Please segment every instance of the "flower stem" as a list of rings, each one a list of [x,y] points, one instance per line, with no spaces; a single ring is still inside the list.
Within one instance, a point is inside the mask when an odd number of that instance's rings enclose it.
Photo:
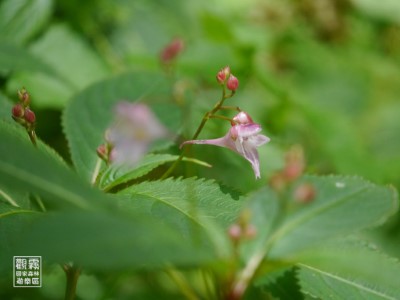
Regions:
[[[28,130],[28,134],[31,141],[34,146],[37,147],[36,136],[35,130]]]
[[[195,292],[192,289],[188,283],[185,279],[185,278],[181,273],[176,270],[172,268],[167,268],[166,272],[169,276],[178,286],[181,291],[185,296],[188,300],[197,300],[199,299]]]
[[[225,86],[222,86],[222,96],[220,100],[215,104],[212,110],[205,113],[199,126],[196,131],[191,140],[196,140],[199,135],[204,127],[207,121],[211,118],[213,118],[214,114],[223,107],[223,104],[226,99],[233,97],[234,93],[233,91],[229,94],[227,96]],[[179,157],[175,161],[167,170],[162,176],[160,179],[162,180],[168,177],[176,167],[183,158],[185,153],[190,149],[191,145],[189,144],[181,153]]]
[[[63,268],[66,274],[67,280],[67,282],[65,294],[65,300],[73,300],[75,299],[77,283],[81,272],[81,269],[75,266],[72,266],[64,265]]]

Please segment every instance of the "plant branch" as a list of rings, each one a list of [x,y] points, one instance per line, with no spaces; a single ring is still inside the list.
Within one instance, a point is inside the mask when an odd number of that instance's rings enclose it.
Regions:
[[[65,300],[74,300],[75,298],[77,285],[79,276],[80,276],[81,270],[81,269],[75,266],[64,265],[62,266],[66,274],[67,280],[67,282],[65,294]]]
[[[199,299],[195,292],[192,289],[185,279],[185,277],[179,272],[178,271],[171,268],[167,268],[166,272],[169,276],[177,285],[186,298],[190,300],[197,300]]]

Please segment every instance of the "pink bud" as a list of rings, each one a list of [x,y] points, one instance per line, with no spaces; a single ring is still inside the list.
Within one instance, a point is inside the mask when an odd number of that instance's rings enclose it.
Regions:
[[[285,167],[283,171],[284,176],[286,180],[290,181],[294,181],[295,180],[302,175],[303,172],[305,167],[304,156],[302,148],[297,146],[293,146],[288,152],[285,157]]]
[[[236,91],[236,89],[237,89],[239,85],[239,81],[238,80],[234,75],[230,74],[229,78],[226,85],[227,85],[227,88],[232,91]]]
[[[96,151],[97,151],[98,156],[102,159],[106,161],[108,160],[108,150],[106,144],[103,144],[99,146]]]
[[[295,190],[293,195],[295,200],[300,203],[308,203],[312,201],[315,197],[316,193],[316,191],[313,185],[308,183],[304,183],[304,184],[299,185]]]
[[[28,108],[25,111],[24,117],[27,122],[31,124],[35,123],[36,117],[34,112]]]
[[[160,58],[163,63],[167,63],[171,61],[175,58],[176,58],[178,54],[182,52],[184,47],[184,43],[182,39],[176,38],[170,42],[162,51],[160,55]]]
[[[242,111],[241,110],[234,118],[233,116],[233,121],[238,124],[243,125],[252,124],[254,123],[251,117],[246,112]]]
[[[218,83],[223,84],[224,84],[227,78],[230,74],[230,70],[229,66],[226,66],[219,71],[216,76]]]
[[[15,118],[19,118],[23,117],[24,113],[24,109],[22,105],[21,104],[17,104],[13,106],[12,111],[12,116]]]
[[[242,237],[242,229],[238,224],[234,224],[230,226],[228,230],[228,234],[231,239],[232,240],[236,242]]]

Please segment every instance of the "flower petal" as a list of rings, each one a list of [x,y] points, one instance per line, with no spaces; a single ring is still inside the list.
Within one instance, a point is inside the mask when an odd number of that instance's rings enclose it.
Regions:
[[[257,135],[250,137],[249,137],[248,141],[252,143],[254,146],[258,147],[267,143],[270,141],[270,140],[271,139],[266,136],[258,134],[259,135]]]
[[[259,179],[260,177],[260,172],[259,157],[258,152],[255,146],[254,147],[251,143],[245,142],[243,144],[244,153],[244,157],[251,163],[256,179]]]

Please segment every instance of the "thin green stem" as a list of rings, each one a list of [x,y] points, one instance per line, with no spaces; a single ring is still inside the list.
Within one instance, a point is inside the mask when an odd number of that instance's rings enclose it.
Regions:
[[[239,112],[243,111],[239,108],[241,107],[235,106],[222,106],[221,105],[220,110],[234,110]]]
[[[182,274],[176,270],[172,268],[167,268],[166,272],[169,276],[177,285],[185,297],[190,300],[197,300],[199,299],[195,292],[192,289]]]
[[[231,122],[231,123],[234,122],[231,118],[225,116],[219,115],[210,115],[209,118],[212,118],[225,120]]]
[[[37,147],[36,136],[35,130],[28,130],[28,134],[31,141],[34,146]]]
[[[8,202],[13,206],[15,207],[19,207],[19,206],[12,198],[12,197],[2,190],[0,188],[0,196],[1,196]]]
[[[92,185],[95,185],[96,181],[100,171],[102,160],[99,158],[98,158],[96,163],[95,168],[92,175],[91,182]]]

